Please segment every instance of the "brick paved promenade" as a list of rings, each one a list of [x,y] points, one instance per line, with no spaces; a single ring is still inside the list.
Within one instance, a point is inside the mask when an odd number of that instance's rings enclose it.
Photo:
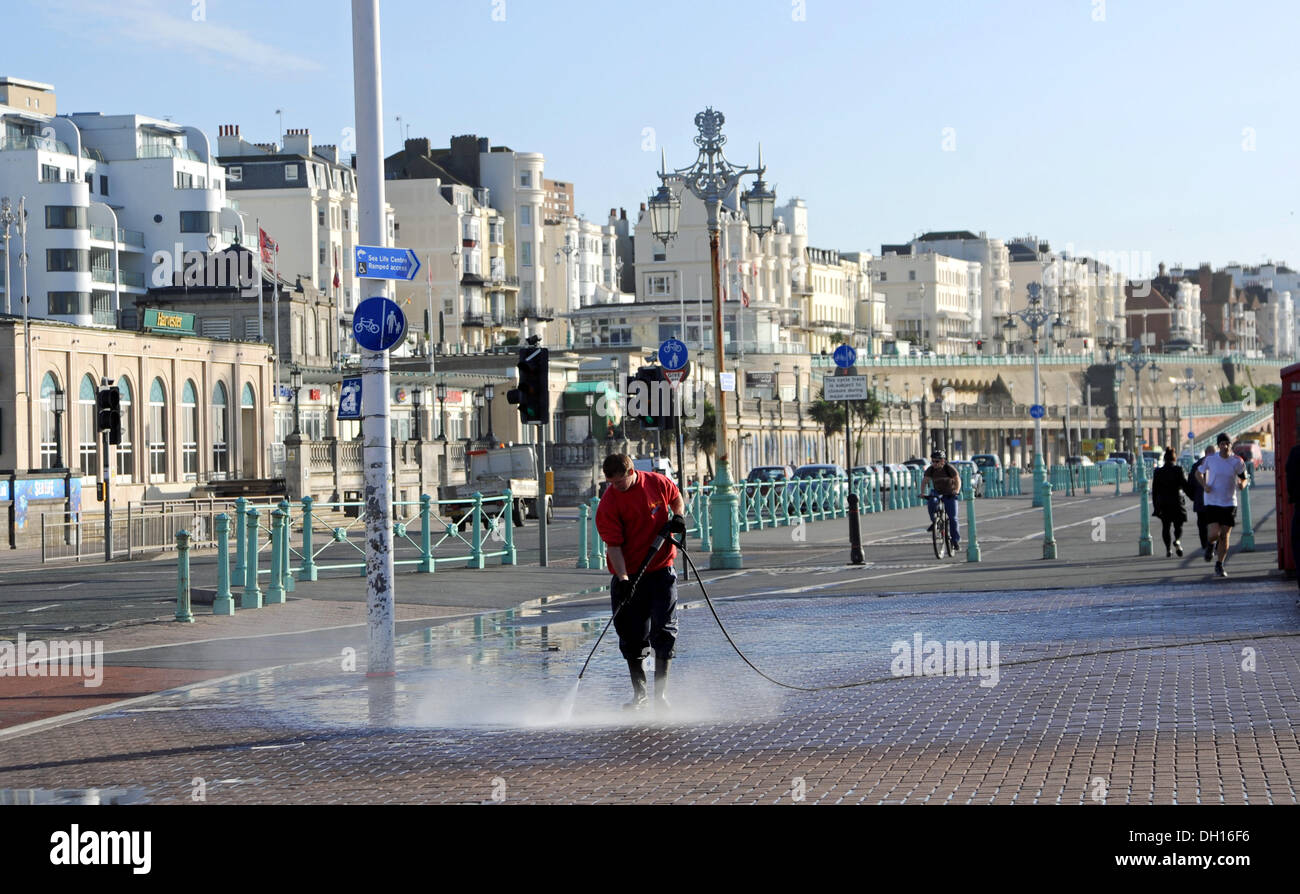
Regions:
[[[731,651],[693,585],[683,588],[682,636],[670,718],[624,714],[618,707],[630,688],[614,643],[607,637],[580,688],[571,720],[559,722],[576,673],[608,615],[601,596],[560,599],[438,624],[418,620],[480,604],[511,575],[532,575],[535,587],[548,582],[542,568],[473,573],[486,589],[406,605],[396,681],[367,681],[363,673],[344,670],[344,648],[355,648],[364,671],[364,627],[313,624],[313,613],[356,598],[357,581],[300,585],[298,604],[263,611],[282,636],[213,643],[234,619],[204,618],[193,628],[159,624],[160,642],[204,638],[207,645],[150,648],[149,626],[106,631],[106,645],[137,650],[114,657],[122,667],[169,668],[219,675],[185,689],[125,704],[63,725],[0,731],[0,788],[136,788],[147,801],[189,803],[195,777],[205,780],[208,803],[438,802],[901,803],[1296,803],[1300,774],[1300,618],[1294,583],[1271,575],[1271,491],[1257,491],[1258,552],[1232,556],[1229,581],[1214,581],[1193,547],[1182,560],[1133,556],[1132,497],[1061,500],[1057,517],[1061,560],[1044,562],[1027,501],[980,501],[985,561],[934,563],[913,512],[867,517],[868,568],[843,568],[843,521],[810,525],[802,542],[783,529],[747,535],[746,572],[705,574],[723,620],[751,659],[772,677],[799,686],[867,684],[817,693],[779,688],[758,677]],[[920,641],[996,643],[998,665],[981,676],[895,676]],[[600,573],[555,569],[563,593],[601,584]],[[1106,541],[1089,537],[1096,517],[1109,517]]]

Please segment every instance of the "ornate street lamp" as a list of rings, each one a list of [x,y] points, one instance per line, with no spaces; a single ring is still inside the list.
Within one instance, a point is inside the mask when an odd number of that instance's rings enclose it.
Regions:
[[[414,439],[418,441],[422,440],[421,424],[421,420],[423,401],[423,387],[417,386],[413,389],[412,398],[414,410]]]
[[[589,391],[585,396],[584,400],[589,413],[589,433],[588,440],[595,440],[594,429],[594,419],[593,408],[595,401],[595,395]]]
[[[699,150],[696,162],[690,167],[668,171],[665,156],[661,156],[660,187],[650,198],[648,205],[652,234],[666,246],[677,234],[681,205],[674,188],[688,190],[705,204],[709,234],[714,348],[714,377],[717,435],[717,473],[713,480],[714,489],[710,501],[712,528],[711,568],[741,568],[743,564],[739,541],[739,497],[733,488],[729,470],[727,416],[721,378],[724,369],[723,312],[721,301],[719,247],[721,202],[735,190],[745,175],[756,175],[756,182],[740,196],[750,230],[761,239],[773,226],[775,195],[763,181],[764,169],[760,146],[758,168],[737,167],[726,160],[722,150],[727,138],[722,133],[725,116],[710,107],[694,116],[699,133],[694,142]]]
[[[1028,303],[1025,309],[1010,314],[1005,325],[1008,343],[1017,330],[1016,318],[1020,319],[1029,327],[1034,359],[1034,405],[1041,405],[1041,390],[1039,364],[1039,331],[1045,326],[1053,314],[1043,306],[1039,282],[1032,282],[1027,285]],[[1034,419],[1035,435],[1033,467],[1034,483],[1032,505],[1038,507],[1042,505],[1042,487],[1046,479],[1046,472],[1042,452],[1042,436],[1041,417]]]
[[[484,386],[483,394],[488,426],[487,441],[492,447],[496,447],[496,441],[494,433],[494,424],[492,410],[492,403],[494,396],[494,385],[489,383]]]
[[[301,389],[303,380],[302,371],[300,367],[296,364],[291,367],[291,386],[293,394],[294,424],[292,435],[296,436],[300,436],[300,422],[299,393]]]
[[[1135,409],[1134,426],[1134,492],[1141,494],[1140,507],[1141,533],[1139,543],[1139,556],[1152,555],[1152,541],[1149,528],[1149,504],[1146,498],[1147,484],[1145,461],[1143,454],[1144,440],[1141,417],[1140,373],[1143,368],[1150,367],[1151,382],[1158,382],[1161,371],[1153,358],[1147,357],[1143,351],[1140,339],[1134,338],[1129,357],[1120,360],[1116,368],[1116,382],[1121,385],[1125,380],[1124,369],[1126,365],[1134,374]]]
[[[62,456],[62,417],[66,408],[66,396],[63,390],[56,388],[52,394],[53,410],[55,417],[54,442],[54,464],[52,468],[59,469],[64,467]]]
[[[439,414],[439,434],[437,440],[446,442],[446,417],[445,404],[447,397],[447,388],[446,384],[441,382],[436,384],[435,388],[437,399],[440,405]]]

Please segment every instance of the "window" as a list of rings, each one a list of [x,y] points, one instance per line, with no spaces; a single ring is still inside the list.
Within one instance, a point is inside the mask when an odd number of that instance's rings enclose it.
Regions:
[[[346,230],[350,229],[350,209],[342,209],[342,229]]]
[[[296,164],[286,164],[284,168],[285,181],[298,181],[298,168]]]
[[[78,424],[79,466],[82,476],[98,475],[99,471],[97,459],[97,389],[91,376],[85,375],[82,380],[79,391],[77,420]]]
[[[324,227],[325,223],[325,213],[324,209],[318,209],[318,226]]]
[[[87,172],[84,179],[88,187],[88,191],[92,194],[94,193],[94,174],[90,172]]]
[[[228,168],[227,179],[228,182],[242,182],[242,166],[232,166]]]
[[[258,341],[260,336],[261,329],[259,317],[247,317],[244,321],[244,341]]]
[[[320,245],[318,251],[318,256],[319,264],[324,265],[326,261],[326,249],[324,245]]]
[[[200,211],[181,211],[180,216],[180,233],[213,233],[219,231],[216,212]]]
[[[225,479],[229,471],[227,435],[228,425],[227,392],[223,382],[217,382],[213,390],[212,399],[212,478],[217,479]]]
[[[87,229],[87,221],[86,208],[75,206],[45,206],[46,229]]]
[[[671,276],[667,275],[650,275],[647,280],[648,284],[647,291],[649,295],[656,296],[666,296],[671,295]]]
[[[525,171],[520,173],[520,186],[526,188],[531,188],[531,172]]]
[[[197,435],[199,424],[196,389],[192,381],[187,380],[183,389],[181,403],[182,469],[184,480],[197,480],[198,465],[197,460]]]
[[[109,180],[107,175],[100,175],[100,193],[103,197],[109,195]]]
[[[176,171],[176,189],[191,189],[194,185],[194,175],[188,172]]]
[[[526,267],[532,266],[532,241],[523,241],[520,245],[520,262],[521,266]]]
[[[40,182],[59,182],[60,178],[60,170],[57,166],[41,164],[40,173]]]
[[[89,251],[74,249],[47,249],[47,272],[88,272],[90,268],[89,263]]]
[[[52,373],[46,373],[42,380],[40,388],[40,459],[42,468],[54,468],[61,457],[60,441],[61,437],[56,420],[54,409],[54,395],[57,388],[57,383]]]
[[[166,449],[167,433],[166,416],[167,410],[164,386],[160,378],[155,378],[151,386],[149,400],[148,422],[145,435],[149,458],[149,470],[150,482],[158,482],[165,481],[167,473],[167,460]]]
[[[120,396],[121,428],[121,444],[116,447],[117,465],[117,474],[125,477],[129,480],[133,474],[133,455],[131,413],[131,404],[132,394],[128,378],[124,376],[118,380],[117,386]]]
[[[79,315],[86,312],[83,308],[87,305],[89,298],[89,293],[73,291],[57,291],[47,293],[47,301],[48,313],[52,315]]]
[[[520,206],[520,226],[532,226],[532,221],[531,206],[527,205]]]

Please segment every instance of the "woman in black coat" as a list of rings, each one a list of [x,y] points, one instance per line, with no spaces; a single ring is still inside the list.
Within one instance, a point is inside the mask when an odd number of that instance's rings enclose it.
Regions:
[[[1178,464],[1173,449],[1166,449],[1164,456],[1164,464],[1153,473],[1151,493],[1154,515],[1162,521],[1162,532],[1167,557],[1171,555],[1171,525],[1173,529],[1172,545],[1178,556],[1184,555],[1180,542],[1182,527],[1187,518],[1183,495],[1187,481],[1184,469]]]

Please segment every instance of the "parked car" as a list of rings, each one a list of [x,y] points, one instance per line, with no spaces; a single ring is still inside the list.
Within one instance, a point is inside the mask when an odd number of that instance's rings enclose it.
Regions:
[[[976,454],[971,457],[971,461],[980,469],[981,475],[986,475],[989,469],[1001,469],[1001,463],[998,457],[993,454]]]
[[[833,499],[833,495],[823,494],[824,499],[819,499],[820,488],[814,488],[814,483],[823,479],[848,478],[844,468],[833,464],[806,464],[795,469],[791,479],[791,484],[787,486],[788,500],[791,512],[802,513],[810,510],[819,511],[830,510],[832,506],[828,499]]]
[[[910,468],[919,468],[923,470],[929,463],[925,460],[918,457],[911,457],[902,464]]]
[[[1095,465],[1090,457],[1083,455],[1074,455],[1066,457],[1066,464],[1070,466],[1091,466]]]
[[[964,477],[969,476],[970,485],[973,489],[975,497],[979,498],[983,496],[983,477],[978,466],[973,461],[967,460],[949,460],[949,463],[958,469],[959,473],[965,473]]]
[[[1259,469],[1263,459],[1262,451],[1257,442],[1253,441],[1240,441],[1232,446],[1232,452],[1243,459],[1254,471]]]
[[[654,471],[676,480],[676,477],[671,460],[666,457],[661,457],[657,459],[647,458],[637,458],[633,460],[634,469],[638,471]]]
[[[1268,470],[1273,470],[1275,467],[1275,451],[1271,450],[1261,450],[1261,468]]]
[[[780,465],[776,466],[760,466],[750,469],[745,482],[761,482],[757,490],[762,495],[766,495],[771,489],[773,483],[789,481],[793,476],[793,471],[789,466]]]
[[[1130,466],[1134,464],[1134,458],[1132,453],[1128,452],[1111,452],[1107,458],[1113,460],[1118,460]]]

